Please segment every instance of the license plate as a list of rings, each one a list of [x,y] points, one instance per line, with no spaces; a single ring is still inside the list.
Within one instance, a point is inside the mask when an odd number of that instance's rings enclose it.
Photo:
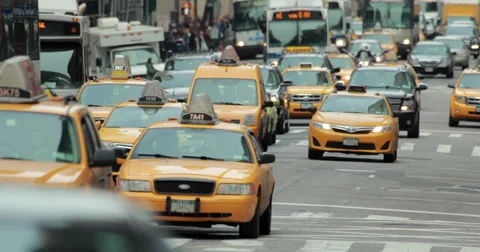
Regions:
[[[194,213],[195,211],[195,201],[176,200],[173,200],[172,199],[170,208],[171,212],[180,213]]]
[[[313,106],[313,104],[311,103],[301,103],[301,108],[308,108]]]
[[[425,68],[425,72],[432,72],[435,70],[432,68]]]
[[[476,113],[480,113],[480,106],[477,106],[476,109]]]
[[[358,138],[344,138],[343,143],[344,146],[358,146]]]

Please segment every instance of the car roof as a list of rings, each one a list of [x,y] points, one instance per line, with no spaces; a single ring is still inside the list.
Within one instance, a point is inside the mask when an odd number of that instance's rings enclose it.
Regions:
[[[326,72],[330,73],[330,70],[328,68],[317,66],[307,67],[303,67],[303,68],[299,66],[292,66],[287,68],[283,71],[297,71],[301,70],[306,71],[319,71]]]
[[[184,124],[180,123],[177,119],[172,121],[160,122],[156,122],[150,125],[148,129],[157,128],[203,128],[219,130],[225,130],[239,132],[243,132],[244,130],[244,126],[236,123],[232,123],[224,122],[219,121],[218,123],[212,125],[190,124]]]
[[[355,71],[367,71],[371,70],[384,71],[404,71],[408,70],[408,67],[404,65],[371,65],[373,66],[365,67],[361,67],[356,69]]]
[[[277,68],[278,68],[278,66],[271,64],[269,65],[265,64],[261,64],[259,65],[260,69],[264,69],[273,70]]]
[[[436,36],[433,41],[438,40],[444,39],[447,40],[453,40],[464,41],[461,38],[453,36]]]
[[[417,43],[417,47],[419,45],[425,45],[440,46],[447,46],[444,43],[436,41],[421,41]]]
[[[335,96],[348,96],[361,97],[365,97],[365,96],[369,97],[373,97],[381,99],[382,99],[386,98],[383,96],[385,95],[379,94],[376,92],[368,92],[368,91],[364,93],[358,92],[341,91],[337,91],[330,94],[330,95]]]
[[[199,53],[195,52],[196,53],[177,53],[172,56],[171,55],[171,59],[182,58],[202,58],[209,59],[215,56],[220,56],[218,53],[212,52]]]
[[[356,40],[352,41],[353,44],[358,43],[380,43],[376,40],[370,39],[358,39],[360,40]]]
[[[137,104],[137,102],[121,102],[116,105],[115,108],[120,107],[181,107],[179,108],[183,107],[184,103],[170,102],[167,103],[163,105],[159,105],[143,104]]]
[[[327,55],[323,53],[311,52],[313,53],[288,53],[282,56],[285,58],[288,57],[288,58],[293,57],[314,57],[323,58],[327,57]]]
[[[99,78],[99,79],[87,81],[84,85],[104,85],[119,84],[138,85],[144,85],[146,84],[146,80],[142,79],[117,79],[103,78]]]
[[[66,103],[62,101],[50,100],[45,100],[45,101],[29,103],[0,103],[1,110],[6,111],[15,111],[22,112],[39,113],[59,115],[65,115],[63,116],[71,115],[82,109],[86,109],[86,106],[78,103]]]

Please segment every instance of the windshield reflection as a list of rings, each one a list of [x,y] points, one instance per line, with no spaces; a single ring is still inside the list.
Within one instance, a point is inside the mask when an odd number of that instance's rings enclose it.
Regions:
[[[73,89],[80,88],[83,84],[85,80],[85,76],[83,66],[84,63],[83,58],[83,50],[80,43],[65,43],[43,42],[41,44],[40,60],[41,80],[42,84],[55,89]]]
[[[169,118],[179,118],[183,110],[183,107],[145,107],[130,106],[126,107],[118,107],[112,111],[112,112],[105,123],[105,128],[145,128],[155,122],[168,121]]]
[[[338,95],[333,96],[328,96],[320,108],[320,112],[350,113],[370,114],[379,115],[389,115],[388,105],[386,103],[383,98],[371,97],[350,96]]]
[[[81,92],[78,101],[80,103],[88,106],[101,107],[112,107],[121,102],[126,102],[132,99],[136,100],[140,97],[142,92],[144,88],[144,85],[122,84],[100,84],[96,85],[90,85],[86,86]]]
[[[294,85],[301,86],[332,86],[332,83],[329,74],[323,71],[318,72],[316,71],[287,71],[284,75],[284,79],[291,81]]]

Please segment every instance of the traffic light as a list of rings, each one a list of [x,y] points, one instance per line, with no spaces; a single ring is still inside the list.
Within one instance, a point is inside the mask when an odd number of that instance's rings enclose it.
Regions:
[[[183,5],[183,8],[181,8],[182,14],[182,15],[187,16],[191,15],[191,5],[189,1],[185,1]]]

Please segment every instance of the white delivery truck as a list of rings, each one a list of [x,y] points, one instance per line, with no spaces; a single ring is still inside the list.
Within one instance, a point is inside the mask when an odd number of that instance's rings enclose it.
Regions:
[[[159,43],[164,41],[164,33],[162,29],[163,28],[143,25],[137,21],[133,21],[129,23],[125,22],[119,22],[118,18],[112,17],[107,18],[100,18],[97,22],[97,27],[90,28],[90,45],[92,49],[90,56],[90,76],[107,77],[111,75],[112,63],[116,55],[125,55],[129,57],[133,77],[145,77],[147,72],[146,65],[149,58],[152,59],[155,68],[159,71],[164,71],[164,65],[161,61],[160,54]]]

